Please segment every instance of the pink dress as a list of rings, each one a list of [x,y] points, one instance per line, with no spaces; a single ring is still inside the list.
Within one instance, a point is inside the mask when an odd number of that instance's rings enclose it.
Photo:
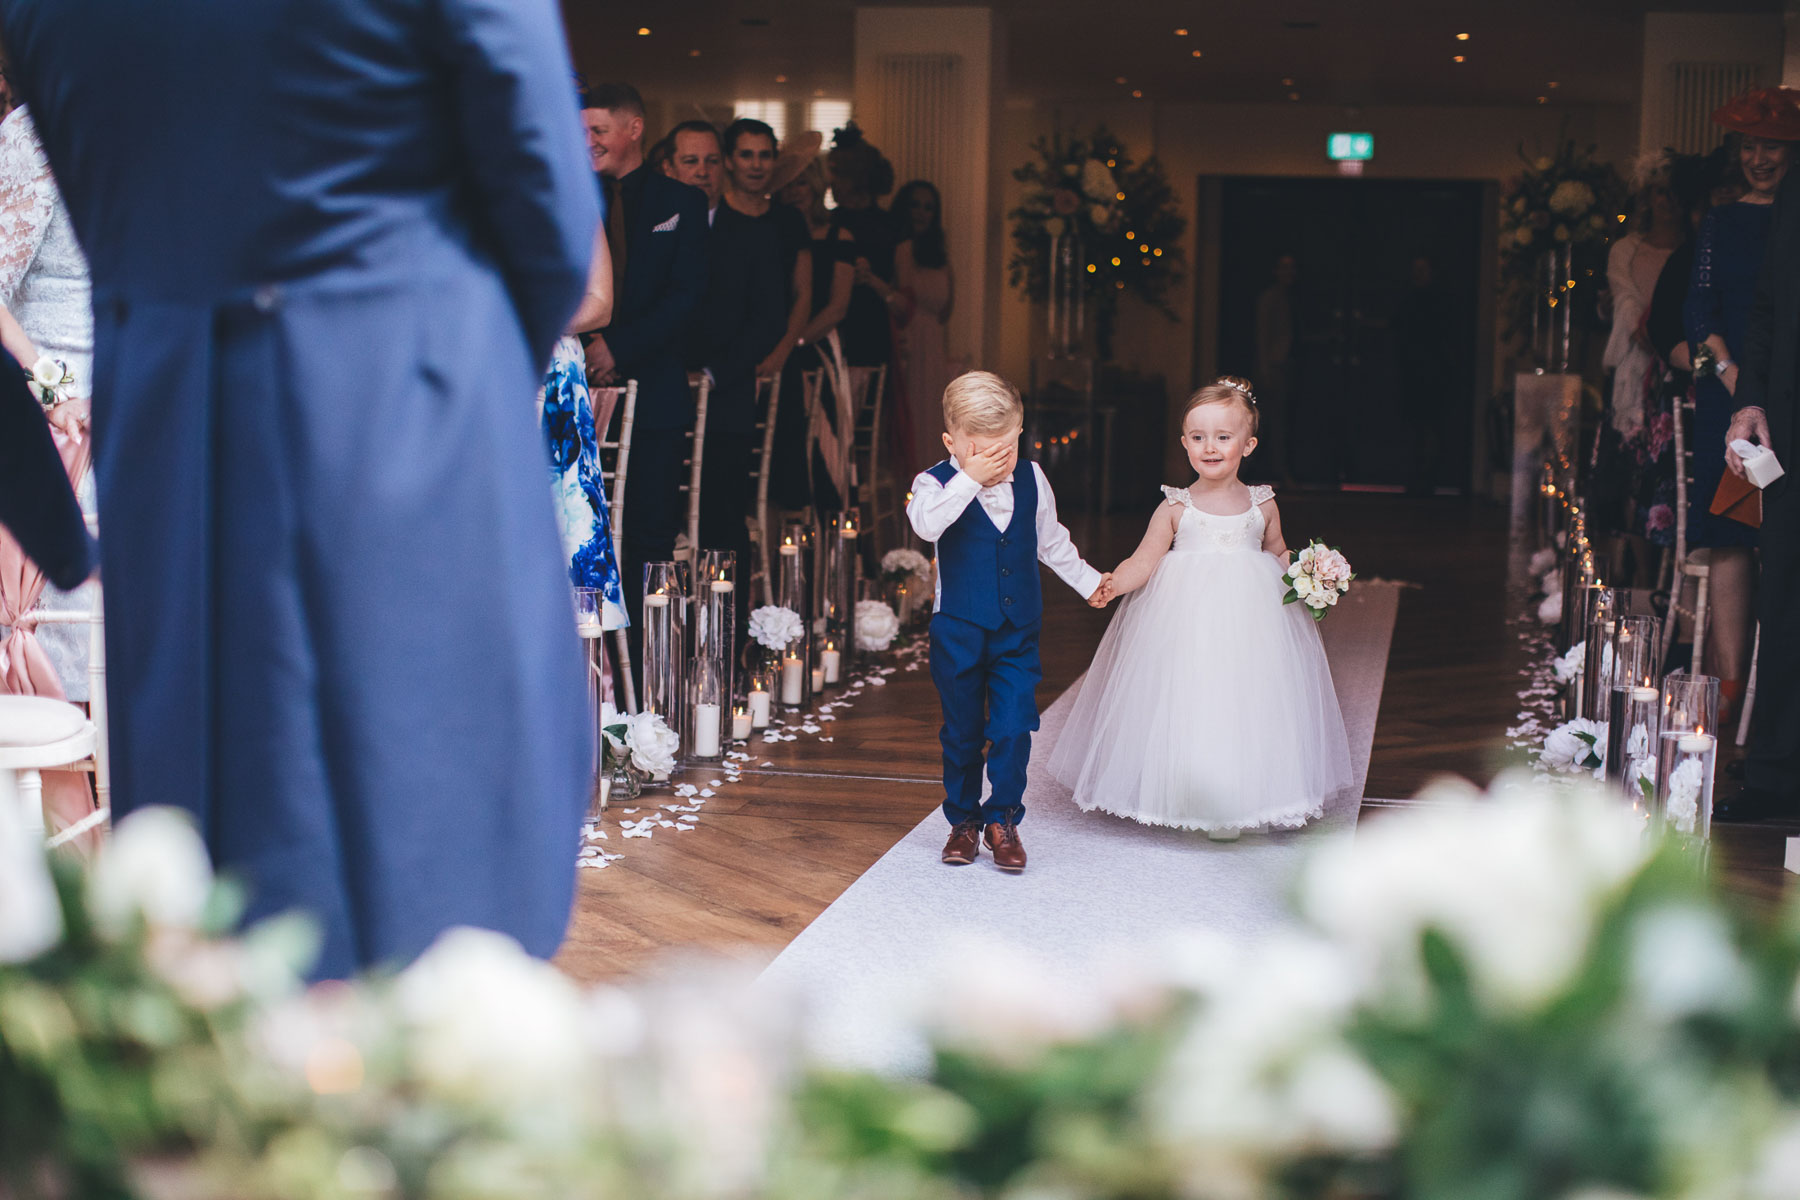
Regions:
[[[924,456],[919,462],[910,464],[906,476],[942,459],[942,397],[950,378],[946,345],[945,315],[953,295],[949,268],[915,268],[912,275],[913,314],[901,332],[902,369],[914,456]]]

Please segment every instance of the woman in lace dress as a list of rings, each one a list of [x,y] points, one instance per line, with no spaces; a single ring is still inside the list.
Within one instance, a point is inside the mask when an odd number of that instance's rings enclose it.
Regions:
[[[1355,786],[1346,734],[1318,630],[1303,605],[1284,605],[1286,550],[1271,487],[1248,487],[1239,480],[1239,463],[1255,448],[1258,413],[1245,381],[1226,376],[1193,395],[1183,420],[1182,444],[1197,477],[1187,489],[1168,488],[1138,550],[1111,574],[1112,594],[1130,596],[1103,638],[1048,763],[1053,776],[1072,789],[1076,804],[1152,824],[1202,830],[1223,841],[1246,829],[1302,826]]]
[[[61,400],[45,412],[84,510],[94,517],[94,488],[89,474],[88,409],[93,348],[93,326],[87,265],[26,108],[20,107],[0,122],[0,344],[28,371],[43,357],[61,361],[67,372]],[[0,690],[50,695],[79,702],[89,700],[87,624],[7,627],[0,651]],[[0,532],[0,626],[17,621],[18,609],[90,611],[94,584],[65,593],[45,585],[8,536]],[[85,780],[69,772],[52,772],[45,779],[45,805],[52,829],[74,822],[92,806]]]
[[[895,318],[900,327],[899,356],[915,456],[936,455],[943,431],[942,394],[953,374],[948,363],[945,329],[954,305],[954,279],[948,257],[938,189],[926,180],[913,180],[898,190],[891,210],[908,234],[895,251],[896,283],[905,303],[896,308]]]

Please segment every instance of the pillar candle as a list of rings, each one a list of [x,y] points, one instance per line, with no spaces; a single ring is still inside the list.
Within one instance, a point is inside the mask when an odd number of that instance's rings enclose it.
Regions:
[[[839,682],[841,666],[841,654],[832,643],[828,643],[826,648],[821,655],[821,667],[824,684],[834,684]]]
[[[749,738],[752,732],[752,717],[741,705],[733,712],[731,735],[733,741],[743,741]],[[763,693],[766,705],[766,693]]]
[[[824,673],[822,667],[814,667],[811,672],[811,690],[815,693],[822,691],[824,684]]]
[[[769,692],[759,687],[749,693],[749,716],[752,729],[759,729],[767,727],[770,721],[771,699]]]
[[[697,757],[709,758],[718,756],[720,752],[721,713],[719,704],[701,703],[695,706],[694,752]]]
[[[791,655],[783,660],[782,675],[782,703],[789,705],[797,705],[801,703],[804,683],[802,661],[796,656]]]

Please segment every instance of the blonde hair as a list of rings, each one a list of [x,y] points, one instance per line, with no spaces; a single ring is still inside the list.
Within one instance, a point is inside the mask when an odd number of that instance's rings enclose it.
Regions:
[[[1221,375],[1209,384],[1202,387],[1190,396],[1183,411],[1182,420],[1184,428],[1187,415],[1199,407],[1216,404],[1236,405],[1248,415],[1251,437],[1257,436],[1260,423],[1260,416],[1250,381],[1242,377],[1227,375]]]
[[[943,414],[946,428],[954,432],[977,434],[1002,433],[1023,420],[1023,405],[1019,390],[997,374],[977,370],[958,376],[946,387],[943,398]]]

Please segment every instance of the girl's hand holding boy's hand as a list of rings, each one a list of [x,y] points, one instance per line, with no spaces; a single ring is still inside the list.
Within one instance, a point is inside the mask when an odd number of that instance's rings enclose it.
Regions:
[[[962,469],[983,488],[992,487],[1008,478],[1016,464],[1017,448],[1016,443],[998,443],[975,454],[969,462],[962,464]]]
[[[1090,606],[1099,609],[1105,608],[1115,596],[1113,574],[1109,572],[1103,575],[1101,582],[1092,595],[1089,596],[1087,601]]]

